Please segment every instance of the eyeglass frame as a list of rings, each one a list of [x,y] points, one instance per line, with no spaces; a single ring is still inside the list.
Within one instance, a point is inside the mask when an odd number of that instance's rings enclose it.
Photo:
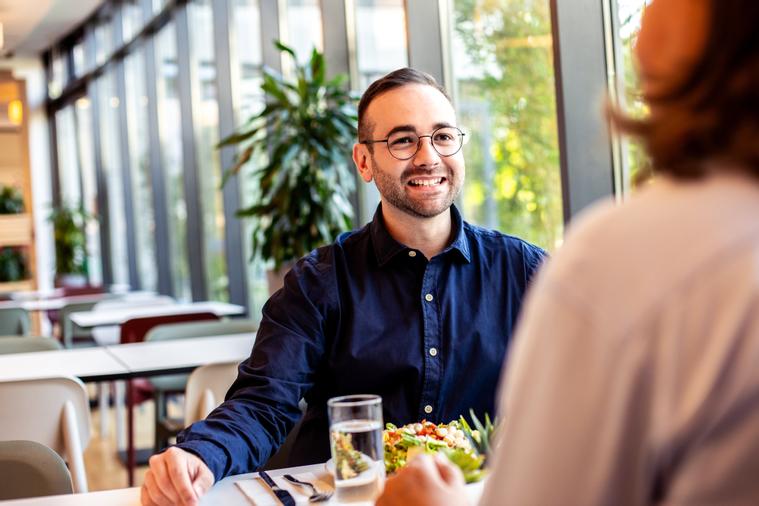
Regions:
[[[387,138],[379,140],[369,140],[359,141],[359,144],[370,145],[377,143],[386,143],[389,153],[396,159],[402,161],[410,160],[412,158],[417,155],[417,154],[421,148],[421,140],[426,137],[430,139],[430,144],[435,152],[442,157],[448,157],[453,156],[460,152],[465,142],[466,132],[455,126],[445,125],[437,128],[427,135],[418,135],[414,133],[418,138],[417,147],[413,154],[405,158],[400,158],[394,154],[388,143],[389,141],[389,135]],[[450,154],[444,155],[439,152],[435,145],[434,141],[432,140],[435,133],[443,129],[454,129],[458,131],[460,140],[460,144],[457,150]]]

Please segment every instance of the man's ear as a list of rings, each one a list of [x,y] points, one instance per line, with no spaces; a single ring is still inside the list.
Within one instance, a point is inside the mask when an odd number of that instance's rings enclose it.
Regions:
[[[365,144],[356,143],[353,147],[353,160],[357,170],[364,181],[368,183],[372,181],[372,159],[367,147]]]

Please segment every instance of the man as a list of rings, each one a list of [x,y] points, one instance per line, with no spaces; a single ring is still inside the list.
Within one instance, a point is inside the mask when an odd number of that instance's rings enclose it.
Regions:
[[[142,494],[144,504],[185,502],[191,504],[217,480],[225,476],[253,471],[265,463],[301,415],[297,405],[302,397],[309,404],[289,464],[317,463],[329,459],[327,405],[329,397],[357,393],[372,393],[382,395],[385,421],[400,424],[426,419],[446,422],[472,410],[494,413],[493,398],[506,348],[528,283],[544,256],[544,251],[521,240],[464,223],[453,202],[463,186],[465,167],[461,150],[464,134],[457,127],[455,112],[447,95],[430,76],[411,69],[399,69],[369,86],[359,105],[359,139],[352,156],[362,179],[375,182],[383,200],[370,224],[358,231],[342,234],[334,244],[317,250],[300,260],[286,277],[285,286],[266,303],[253,354],[242,365],[224,404],[180,435],[177,446],[151,459]]]

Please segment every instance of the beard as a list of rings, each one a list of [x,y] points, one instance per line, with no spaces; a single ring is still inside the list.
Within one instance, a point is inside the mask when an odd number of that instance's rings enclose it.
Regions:
[[[374,169],[373,176],[378,190],[383,200],[400,210],[414,217],[429,218],[435,217],[448,210],[461,192],[462,182],[448,165],[442,164],[440,168],[434,169],[416,168],[410,167],[405,170],[398,179],[381,169],[372,154],[372,161]],[[412,198],[406,191],[409,180],[420,176],[435,176],[444,177],[446,192],[442,195],[426,199]]]

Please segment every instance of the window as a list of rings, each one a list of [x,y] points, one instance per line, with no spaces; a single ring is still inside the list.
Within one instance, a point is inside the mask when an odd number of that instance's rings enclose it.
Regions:
[[[91,284],[102,284],[102,274],[99,225],[97,219],[99,212],[97,202],[97,189],[94,158],[94,147],[92,143],[93,133],[91,103],[88,97],[84,96],[75,100],[75,119],[77,136],[78,158],[80,164],[81,186],[82,191],[81,206],[92,219],[88,220],[85,229],[87,255],[88,277]]]
[[[166,179],[169,241],[171,254],[171,264],[174,294],[177,299],[189,301],[192,297],[187,246],[187,210],[184,191],[184,179],[181,137],[181,117],[177,83],[178,69],[175,26],[170,22],[157,34],[155,44],[157,72],[157,93],[158,121],[162,167]]]
[[[142,11],[141,0],[125,0],[122,6],[122,43],[129,43],[142,29],[145,22]]]
[[[95,45],[94,43],[95,60],[97,65],[103,64],[111,54],[113,50],[112,20],[109,18],[104,18],[99,21],[95,28],[94,33]]]
[[[191,37],[190,54],[193,95],[192,99],[196,154],[199,171],[200,202],[203,218],[203,245],[205,249],[205,274],[209,297],[213,300],[228,301],[228,283],[225,248],[223,200],[220,185],[222,176],[218,151],[215,147],[219,140],[219,115],[217,98],[213,24],[213,14],[210,0],[196,0],[187,5]]]
[[[408,65],[405,7],[403,0],[357,0],[356,11],[356,39],[359,80],[358,86],[359,90],[365,90],[371,82],[394,70]]]
[[[247,119],[261,111],[264,105],[265,97],[261,90],[262,78],[262,57],[259,0],[234,0],[232,16],[233,64],[235,68],[232,73],[236,78],[232,85],[235,91],[234,102],[236,116],[235,120],[237,125],[244,123]],[[242,220],[242,239],[246,264],[249,312],[251,318],[259,319],[263,305],[269,297],[264,264],[258,259],[252,259],[252,247],[251,243],[252,225],[251,219]],[[243,167],[238,177],[241,194],[241,206],[246,207],[254,204],[258,198],[257,186],[253,182],[252,172],[264,160],[254,160]]]
[[[142,288],[148,290],[157,290],[157,272],[155,249],[155,223],[152,190],[152,183],[148,148],[148,100],[144,78],[145,74],[145,65],[143,47],[128,55],[124,61],[127,79],[126,94],[126,104],[131,183],[134,212],[135,236],[138,270]]]
[[[122,172],[121,152],[119,139],[120,135],[119,120],[119,107],[123,107],[117,95],[114,72],[110,68],[97,80],[98,94],[98,104],[102,170],[104,175],[108,204],[108,216],[111,264],[114,284],[129,285],[128,256],[126,245],[127,236],[124,201],[124,190]]]
[[[475,223],[520,237],[551,250],[561,242],[563,221],[549,0],[522,0],[474,1],[454,0],[453,5],[452,66],[455,83],[455,99],[460,124],[468,129],[468,144],[464,147],[467,164],[467,175],[462,194],[462,205],[465,218]]]
[[[299,59],[300,64],[308,61],[313,48],[323,52],[323,37],[321,12],[319,0],[287,0],[286,14],[287,18],[287,33],[285,38],[288,45],[294,49]]]
[[[84,39],[80,39],[72,48],[72,54],[74,77],[77,78],[82,76],[88,70],[85,55],[85,44]]]
[[[58,98],[62,93],[64,88],[68,81],[68,73],[66,70],[65,56],[57,50],[53,50],[51,54],[50,75],[50,79],[48,83],[48,94],[51,99]]]

